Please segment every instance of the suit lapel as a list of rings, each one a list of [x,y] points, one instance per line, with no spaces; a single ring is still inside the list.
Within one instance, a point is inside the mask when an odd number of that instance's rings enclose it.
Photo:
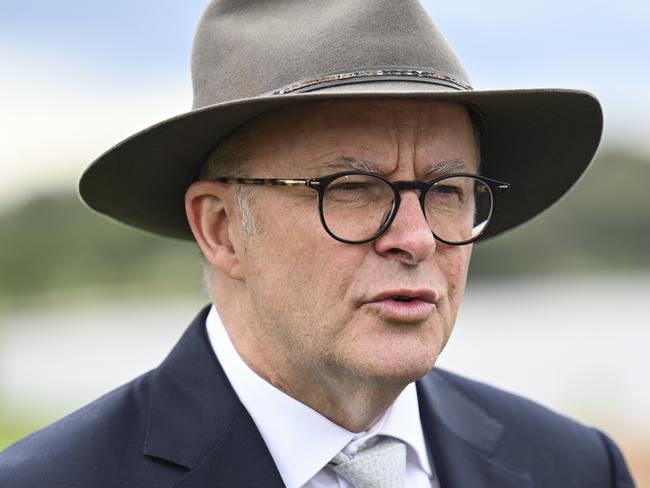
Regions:
[[[215,356],[209,342],[205,328],[205,320],[209,309],[205,308],[198,316],[166,359],[154,372],[151,385],[149,422],[143,454],[182,466],[189,470],[188,474],[174,485],[182,488],[232,486],[263,487],[284,487],[283,482],[270,454],[254,423],[235,394]]]
[[[494,455],[504,427],[444,379],[438,371],[434,369],[417,383],[421,420],[436,471],[442,488],[486,488],[490,487],[509,488],[523,488],[532,486],[532,480],[529,474],[509,465]]]
[[[217,444],[197,465],[187,476],[174,486],[181,488],[202,488],[209,487],[220,488],[242,487],[261,488],[285,488],[284,484],[268,450],[248,413],[244,411],[235,418]]]

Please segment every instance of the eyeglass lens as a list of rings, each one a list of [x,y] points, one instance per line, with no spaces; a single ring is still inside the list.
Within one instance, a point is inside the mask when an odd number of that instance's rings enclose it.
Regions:
[[[363,241],[375,237],[389,218],[395,205],[393,188],[385,181],[371,175],[354,174],[342,176],[330,182],[323,195],[322,207],[324,221],[330,232],[339,238],[348,241]],[[438,238],[451,244],[469,241],[479,236],[489,221],[492,211],[492,195],[489,186],[480,180],[470,176],[452,176],[437,181],[427,192],[424,199],[424,210],[427,221],[432,231]]]

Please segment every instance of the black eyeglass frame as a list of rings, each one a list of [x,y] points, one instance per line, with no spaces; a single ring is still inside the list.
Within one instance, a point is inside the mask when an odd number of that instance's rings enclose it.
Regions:
[[[318,194],[318,205],[321,223],[328,234],[337,241],[349,244],[361,244],[373,241],[381,236],[391,225],[399,209],[401,201],[400,192],[404,190],[418,190],[420,204],[423,214],[426,220],[425,201],[426,195],[431,187],[446,179],[457,177],[471,177],[485,184],[490,190],[492,203],[490,213],[483,228],[479,234],[467,240],[459,242],[451,242],[441,238],[431,230],[435,239],[445,244],[457,246],[469,244],[478,240],[484,235],[493,217],[496,207],[497,196],[510,188],[510,184],[471,173],[453,173],[443,175],[428,181],[417,180],[411,181],[391,181],[375,173],[359,171],[344,171],[316,178],[302,179],[258,178],[226,177],[216,177],[211,180],[231,184],[258,185],[265,186],[306,187],[316,190]],[[334,234],[329,228],[324,217],[323,202],[326,189],[333,181],[342,177],[356,175],[370,176],[381,180],[392,188],[394,195],[393,204],[389,215],[384,223],[372,237],[363,240],[355,241],[344,239]]]

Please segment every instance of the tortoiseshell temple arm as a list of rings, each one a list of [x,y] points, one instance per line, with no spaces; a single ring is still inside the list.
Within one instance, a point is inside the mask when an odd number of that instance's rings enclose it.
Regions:
[[[314,180],[304,179],[273,179],[251,178],[220,177],[219,177],[213,179],[224,183],[254,185],[271,186],[279,186],[296,187],[298,186],[311,187]]]
[[[332,181],[339,177],[349,174],[367,174],[362,172],[352,171],[354,172],[343,172],[325,176],[320,178],[304,179],[277,179],[226,177],[217,177],[213,180],[231,184],[239,184],[269,186],[274,186],[297,187],[301,186],[311,188],[322,192],[329,184]],[[392,183],[374,174],[368,174],[381,179],[398,191],[401,189],[411,189],[420,188],[423,184],[428,191],[429,186],[438,181],[443,181],[448,178],[465,176],[474,178],[488,185],[493,192],[498,193],[502,193],[508,190],[510,186],[509,183],[501,182],[477,175],[468,173],[452,173],[454,174],[444,175],[436,179],[429,182],[420,181],[406,182],[396,182]]]

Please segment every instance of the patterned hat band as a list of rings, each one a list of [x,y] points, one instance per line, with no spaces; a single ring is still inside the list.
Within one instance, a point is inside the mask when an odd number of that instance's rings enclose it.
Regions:
[[[410,81],[431,83],[444,86],[463,91],[472,90],[472,87],[444,73],[433,71],[418,69],[376,68],[374,69],[360,69],[352,71],[334,73],[311,79],[295,82],[273,91],[271,95],[282,95],[294,92],[307,92],[327,87],[359,82],[378,81]]]

